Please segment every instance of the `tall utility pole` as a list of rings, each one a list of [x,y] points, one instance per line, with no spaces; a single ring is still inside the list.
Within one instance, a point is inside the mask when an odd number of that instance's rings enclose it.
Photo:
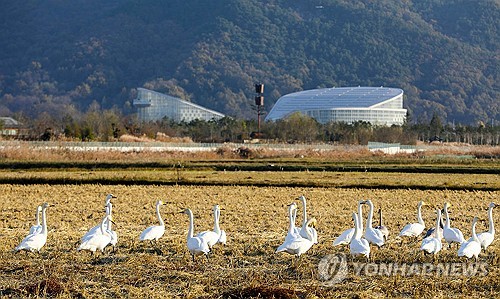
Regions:
[[[264,89],[264,84],[258,83],[256,85],[255,83],[255,88],[256,94],[255,99],[255,103],[257,107],[258,127],[258,138],[260,138],[260,124],[261,108],[264,104],[264,95],[263,97]]]

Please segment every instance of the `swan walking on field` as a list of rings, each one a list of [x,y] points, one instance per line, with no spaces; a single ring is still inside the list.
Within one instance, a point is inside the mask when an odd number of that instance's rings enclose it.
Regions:
[[[369,207],[369,212],[366,225],[365,234],[364,233],[365,238],[368,242],[376,245],[380,247],[384,245],[384,237],[383,233],[379,230],[372,227],[373,210],[374,210],[373,204],[371,200],[366,200],[365,203],[367,203]]]
[[[193,263],[195,260],[195,256],[198,255],[205,254],[208,260],[208,253],[211,251],[206,241],[202,238],[198,237],[194,237],[194,223],[193,214],[191,210],[187,208],[184,211],[180,212],[188,215],[189,219],[189,224],[187,238],[187,247],[192,257]]]
[[[80,242],[83,242],[90,237],[95,234],[100,234],[101,232],[100,228],[100,224],[97,224],[97,225],[93,227],[85,234],[80,238]],[[108,194],[105,199],[105,215],[112,215],[112,206],[110,210],[110,207],[111,199],[115,198],[117,197],[112,194]]]
[[[448,209],[451,205],[450,203],[446,202],[444,205],[444,210],[446,218],[445,226],[443,230],[443,235],[445,240],[448,244],[448,248],[451,248],[451,244],[454,243],[461,244],[466,241],[465,240],[463,236],[463,234],[458,228],[454,228],[450,227],[450,221],[449,216]]]
[[[360,229],[360,223],[356,214],[357,213],[352,213],[352,217],[355,223],[354,234],[351,240],[349,245],[350,251],[350,253],[353,258],[356,256],[360,255],[365,256],[369,261],[370,251],[370,246],[367,240],[363,238],[362,237],[362,232]]]
[[[354,234],[355,229],[354,227],[349,229],[348,229],[341,233],[341,235],[336,238],[333,243],[333,246],[336,246],[345,244],[349,244]],[[357,212],[358,217],[358,221],[360,228],[361,234],[363,234],[363,226],[362,209],[362,205],[364,202],[363,200],[359,200],[358,203],[358,214]]]
[[[304,238],[312,238],[309,240],[313,241],[314,244],[318,243],[317,230],[313,227],[309,227],[307,224],[307,219],[308,221],[307,215],[306,200],[305,196],[301,195],[296,199],[301,201],[302,202],[303,210],[303,222],[302,226],[300,230],[300,235]],[[309,230],[309,233],[305,232]]]
[[[298,235],[294,234],[289,237],[285,238],[285,242],[277,248],[276,253],[283,252],[294,255],[297,257],[299,257],[310,249],[314,243],[313,238],[313,234],[312,236],[311,230],[307,229],[305,231],[307,238],[302,237],[299,233]],[[312,228],[309,226],[313,226],[316,222],[316,218],[310,218],[306,223],[306,228]]]
[[[77,251],[86,250],[90,251],[93,255],[97,249],[103,253],[105,248],[109,245],[112,240],[112,236],[110,232],[106,230],[107,223],[112,221],[112,215],[106,215],[102,220],[100,224],[100,233],[95,233],[89,236],[83,241],[82,241],[80,245],[77,249]]]
[[[213,208],[214,218],[214,230],[204,231],[197,234],[197,237],[204,239],[210,248],[211,248],[216,244],[219,242],[225,245],[226,241],[226,235],[224,231],[220,229],[219,223],[220,213],[220,209],[219,205],[215,205]]]
[[[33,252],[34,251],[40,252],[40,249],[45,245],[47,238],[47,229],[46,210],[49,206],[48,203],[44,203],[41,210],[42,216],[42,225],[41,231],[33,233],[34,234],[29,234],[23,239],[19,245],[14,248],[15,252],[18,252],[22,250]]]
[[[472,258],[474,255],[476,262],[478,259],[478,255],[480,254],[481,250],[481,244],[476,233],[475,227],[478,219],[477,217],[474,217],[472,224],[472,238],[467,241],[462,243],[458,251],[458,256],[460,257],[464,256],[468,258]]]
[[[412,237],[416,237],[420,236],[425,228],[425,224],[422,218],[421,211],[421,207],[427,204],[423,201],[418,202],[417,211],[417,218],[418,222],[416,223],[411,223],[406,225],[401,231],[399,235],[401,237],[405,236]]]
[[[441,236],[442,231],[438,230],[439,227],[441,222],[441,210],[437,209],[436,214],[437,212],[437,217],[436,221],[435,232],[434,236],[429,236],[423,239],[421,245],[420,250],[421,250],[426,254],[432,254],[436,255],[442,248],[442,244],[441,240],[442,238],[442,234]]]
[[[481,247],[486,251],[488,247],[494,240],[495,231],[494,227],[493,214],[493,210],[497,205],[493,202],[489,204],[488,212],[489,226],[489,230],[486,232],[481,233],[477,234],[478,239],[481,244]]]
[[[156,203],[155,207],[156,211],[156,215],[158,219],[159,225],[153,225],[148,227],[140,234],[139,239],[141,241],[150,241],[151,244],[155,243],[156,244],[159,238],[160,238],[164,235],[165,229],[165,225],[163,220],[160,214],[160,207],[164,204],[163,201],[159,200]]]

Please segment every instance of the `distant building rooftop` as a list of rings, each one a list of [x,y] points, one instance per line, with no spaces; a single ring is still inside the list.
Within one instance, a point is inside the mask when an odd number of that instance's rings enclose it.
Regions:
[[[0,122],[3,126],[4,128],[11,127],[19,127],[20,125],[20,123],[16,120],[10,117],[0,117]]]
[[[160,120],[166,117],[177,122],[185,121],[186,122],[190,122],[197,119],[208,121],[214,119],[219,119],[225,117],[224,114],[217,112],[184,100],[164,94],[143,88],[138,88],[138,95],[136,100],[134,98],[133,105],[137,110],[139,119],[146,122],[151,121]]]
[[[406,115],[406,109],[403,109],[403,90],[397,88],[375,87],[337,87],[301,91],[285,95],[278,99],[278,100],[266,117],[266,121],[278,120],[286,117],[295,112],[299,112],[311,116],[321,123],[327,123],[333,121],[338,121],[350,123],[358,121],[366,121],[373,124],[390,125],[403,125]]]

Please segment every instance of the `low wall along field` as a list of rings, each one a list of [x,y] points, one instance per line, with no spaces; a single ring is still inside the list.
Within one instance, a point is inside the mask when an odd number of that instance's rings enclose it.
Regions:
[[[11,297],[39,296],[65,298],[133,297],[152,298],[210,298],[214,297],[231,298],[264,297],[291,298],[372,297],[495,297],[500,293],[499,240],[494,241],[487,252],[481,252],[479,260],[484,270],[480,275],[470,276],[453,273],[446,275],[426,275],[417,271],[412,275],[398,274],[384,275],[348,272],[339,283],[327,285],[320,277],[318,265],[327,256],[349,254],[349,247],[333,247],[332,242],[342,231],[353,226],[351,215],[359,199],[372,199],[376,211],[382,207],[385,225],[390,228],[388,243],[380,249],[372,246],[371,263],[375,264],[426,265],[473,263],[473,261],[458,257],[456,245],[449,250],[446,244],[434,260],[432,256],[424,256],[420,250],[420,239],[414,243],[396,237],[406,223],[416,222],[416,208],[418,201],[423,200],[429,204],[421,210],[427,228],[435,225],[435,209],[443,207],[444,202],[451,202],[450,215],[453,226],[462,230],[467,240],[471,234],[471,223],[474,216],[481,218],[476,227],[479,233],[488,229],[487,207],[490,202],[499,202],[500,191],[425,190],[400,189],[275,187],[264,186],[114,185],[83,184],[79,185],[19,185],[1,184],[0,192],[0,296]],[[308,217],[316,217],[319,242],[299,258],[283,253],[276,254],[275,250],[284,240],[288,227],[287,205],[303,194],[308,200]],[[91,227],[99,223],[104,214],[104,200],[107,193],[114,193],[113,211],[114,228],[119,236],[117,251],[93,255],[87,252],[76,252],[80,238]],[[215,203],[221,206],[220,227],[227,232],[227,245],[216,244],[208,260],[199,255],[193,263],[186,247],[188,216],[179,212],[184,208],[190,208],[195,216],[195,232],[213,229],[212,207]],[[20,242],[34,222],[36,206],[47,201],[51,206],[47,209],[48,239],[40,253],[13,253],[14,247]],[[157,200],[168,202],[160,209],[166,224],[166,232],[156,246],[138,241],[139,234],[146,227],[157,223],[154,207]],[[302,207],[299,200],[298,204],[297,227],[302,224]],[[500,226],[500,210],[493,210],[494,222]],[[362,263],[366,260],[349,258],[349,263]],[[378,224],[378,213],[374,212],[374,224]],[[362,213],[366,220],[368,212],[366,205]]]

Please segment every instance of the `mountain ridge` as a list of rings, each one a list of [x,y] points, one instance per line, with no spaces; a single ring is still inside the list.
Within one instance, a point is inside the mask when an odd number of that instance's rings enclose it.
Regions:
[[[131,105],[137,87],[144,87],[173,95],[234,117],[253,118],[253,83],[265,83],[265,110],[269,111],[279,97],[291,92],[322,87],[381,86],[402,88],[405,93],[405,105],[413,122],[429,122],[435,112],[448,123],[476,124],[480,122],[499,121],[500,99],[498,54],[499,50],[498,22],[500,10],[495,0],[481,0],[476,2],[427,0],[419,1],[258,1],[254,0],[220,1],[217,5],[204,1],[153,0],[101,1],[29,1],[24,6],[9,0],[3,4],[0,38],[5,41],[0,52],[0,115],[20,113],[33,117],[45,113],[57,118],[69,113],[82,114],[94,102],[107,109],[115,107],[126,114],[133,112]]]

